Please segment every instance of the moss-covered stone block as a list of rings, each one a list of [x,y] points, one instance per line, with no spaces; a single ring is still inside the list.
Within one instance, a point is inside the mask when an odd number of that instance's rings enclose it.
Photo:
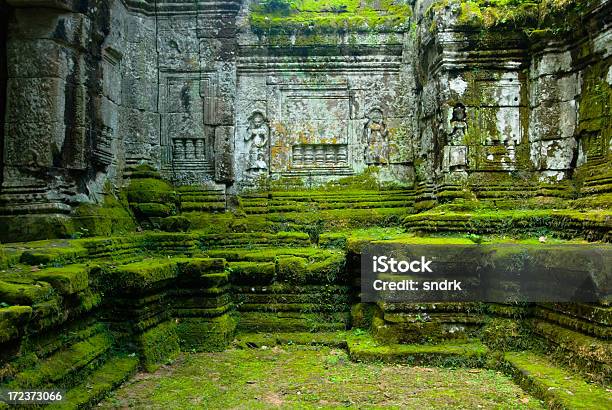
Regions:
[[[224,314],[220,316],[212,318],[181,318],[177,320],[177,333],[181,350],[186,351],[208,352],[223,351],[230,343],[233,339],[237,322],[236,318],[231,314]]]
[[[346,330],[350,323],[350,312],[325,312],[313,313],[291,312],[240,312],[238,324],[238,330],[245,332],[309,332]]]
[[[276,277],[276,264],[273,262],[253,262],[247,261],[245,262],[230,262],[229,267],[231,274],[231,280],[233,284],[240,284],[238,285],[251,284],[264,285],[273,283]]]
[[[103,332],[61,350],[50,357],[40,362],[33,368],[24,371],[16,375],[11,385],[18,386],[24,388],[65,385],[70,382],[74,382],[77,376],[76,372],[91,364],[111,347],[113,340],[111,336],[107,332]]]
[[[357,303],[351,307],[351,313],[352,327],[362,329],[370,329],[372,326],[372,322],[377,312],[378,308],[375,304],[369,303]]]
[[[32,308],[29,306],[10,306],[8,307],[0,308],[0,344],[24,335],[25,333],[27,324],[32,314]]]
[[[277,280],[295,284],[305,284],[308,279],[308,273],[307,260],[303,258],[295,256],[282,256],[278,258],[277,265]]]
[[[179,272],[176,261],[165,259],[147,259],[120,266],[110,272],[108,281],[112,287],[123,292],[127,292],[140,291],[153,288],[158,284],[167,280],[177,277]]]
[[[88,250],[83,246],[83,242],[79,240],[45,240],[40,241],[25,243],[20,246],[22,250],[20,262],[31,265],[61,265],[74,262],[88,256]]]
[[[140,179],[133,179],[130,184],[127,190],[127,198],[130,203],[174,203],[177,199],[177,193],[170,184],[160,179],[152,178],[144,178]]]
[[[110,359],[99,368],[85,378],[82,383],[67,391],[62,402],[52,404],[46,408],[53,409],[66,409],[89,408],[102,399],[114,389],[127,379],[134,374],[138,367],[139,363],[137,357],[119,356]]]
[[[221,258],[194,258],[187,260],[177,262],[178,266],[179,274],[190,277],[199,277],[203,275],[207,275],[213,273],[224,273],[226,268],[226,261]]]
[[[70,238],[76,231],[72,218],[68,215],[56,215],[58,214],[44,215],[6,215],[0,216],[0,241],[5,242],[32,241],[55,238]]]
[[[161,230],[169,232],[188,232],[192,224],[190,220],[186,217],[181,215],[176,216],[172,216],[164,218],[159,221],[159,226]]]
[[[502,351],[524,350],[533,347],[537,344],[537,340],[518,320],[505,318],[490,318],[482,329],[481,338],[486,345],[492,349]]]
[[[42,282],[15,283],[0,280],[0,300],[12,305],[24,305],[29,306],[49,299],[54,297],[55,293],[52,286],[48,283]]]
[[[33,273],[32,276],[35,280],[50,283],[57,292],[63,295],[71,295],[84,290],[88,288],[89,284],[89,269],[84,265],[78,264],[60,268],[50,268],[41,270]]]
[[[176,210],[174,206],[163,203],[133,203],[131,205],[137,215],[144,217],[160,217],[164,218],[175,214]]]
[[[176,330],[176,323],[169,321],[157,325],[143,333],[137,337],[137,342],[141,356],[141,360],[143,368],[150,372],[154,371],[162,365],[174,359],[179,353],[179,341]]]
[[[113,194],[107,193],[102,204],[83,204],[79,206],[73,211],[72,218],[75,228],[75,232],[72,236],[84,237],[117,235],[135,231],[136,227],[135,220],[129,210],[127,203],[123,203],[116,198]]]

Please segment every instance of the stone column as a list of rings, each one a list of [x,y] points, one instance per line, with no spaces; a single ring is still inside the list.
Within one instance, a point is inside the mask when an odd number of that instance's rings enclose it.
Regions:
[[[49,8],[23,8],[27,6],[41,6],[41,1],[28,2],[21,0],[8,2],[19,7],[11,10],[9,17],[7,49],[7,102],[4,131],[3,176],[0,211],[4,213],[18,212],[23,213],[65,213],[71,211],[66,196],[68,192],[75,192],[74,184],[68,176],[69,170],[82,170],[86,168],[86,135],[85,120],[86,114],[85,65],[82,52],[87,45],[89,22],[84,15],[76,12],[60,1],[44,2]]]

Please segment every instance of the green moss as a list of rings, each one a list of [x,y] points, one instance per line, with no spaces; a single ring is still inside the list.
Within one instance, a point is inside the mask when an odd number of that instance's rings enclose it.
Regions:
[[[0,279],[0,300],[1,300],[12,305],[25,305],[30,306],[50,299],[56,296],[52,286],[45,282],[35,283],[31,282],[27,283],[16,283],[1,281]]]
[[[381,10],[375,10],[369,5],[362,5],[360,0],[332,0],[324,2],[313,0],[268,0],[261,6],[254,6],[249,17],[251,28],[256,32],[290,33],[294,31],[305,31],[309,34],[335,32],[341,30],[360,31],[364,32],[402,30],[403,26],[411,15],[411,8],[405,4],[399,4],[391,0],[381,0]]]
[[[276,279],[276,264],[273,262],[231,262],[229,266],[231,273],[231,281],[235,284],[270,284]]]
[[[229,314],[225,314],[220,316],[208,319],[204,318],[180,318],[177,322],[177,333],[179,340],[181,350],[186,351],[211,352],[216,351],[223,351],[233,339],[234,333],[236,326],[236,318]]]
[[[145,259],[145,260],[124,265],[119,267],[110,273],[109,282],[114,288],[123,291],[127,291],[142,290],[152,288],[155,284],[169,279],[174,278],[178,275],[178,268],[175,260],[161,259]]]
[[[142,220],[153,217],[167,217],[173,215],[177,212],[177,207],[178,195],[170,184],[160,179],[152,178],[143,178],[141,179],[132,179],[127,190],[127,198],[131,207],[134,211],[136,216]]]
[[[8,307],[0,308],[0,344],[4,343],[10,340],[23,335],[27,324],[32,314],[32,308],[29,306],[12,306]]]
[[[612,353],[608,342],[594,337],[588,336],[542,320],[533,319],[530,322],[533,332],[540,335],[546,339],[548,343],[548,349],[557,359],[575,368],[591,375],[590,377],[600,382],[609,383],[612,378],[612,368],[609,363],[612,363]]]
[[[148,371],[154,371],[160,366],[174,359],[179,354],[179,342],[176,330],[176,324],[173,322],[164,322],[150,329],[138,336],[138,343],[143,367]]]
[[[89,285],[89,281],[88,268],[84,265],[72,265],[62,268],[49,268],[34,272],[31,276],[36,280],[50,283],[58,293],[65,295],[70,295],[87,289]]]
[[[75,372],[87,366],[111,347],[113,340],[108,333],[104,332],[96,335],[86,340],[74,344],[39,363],[35,368],[16,374],[13,384],[22,388],[64,385],[68,378],[77,376]]]
[[[305,332],[342,330],[346,329],[350,321],[350,315],[346,312],[314,313],[288,312],[265,313],[263,312],[241,312],[239,317],[238,330],[245,332]]]
[[[609,408],[611,403],[610,396],[604,389],[592,384],[588,384],[578,377],[556,366],[544,358],[529,352],[509,352],[504,355],[510,371],[521,385],[545,401],[550,408],[594,409],[599,408]]]
[[[351,311],[352,327],[355,328],[364,329],[368,330],[371,329],[373,319],[378,310],[376,304],[366,303],[357,303],[351,307]]]
[[[239,348],[246,349],[262,348],[280,345],[320,346],[326,346],[340,348],[346,348],[346,340],[347,332],[338,331],[336,332],[318,332],[314,333],[308,332],[302,332],[284,333],[280,332],[272,333],[248,333],[237,335],[233,345]]]
[[[375,361],[405,363],[415,365],[427,365],[483,367],[488,349],[477,341],[448,342],[431,345],[418,344],[414,345],[404,344],[380,345],[368,335],[353,335],[348,338],[349,355],[354,360],[371,362]]]
[[[88,251],[83,245],[83,241],[55,240],[45,240],[43,241],[31,242],[19,244],[23,251],[20,258],[20,262],[31,265],[60,265],[75,262],[84,257],[88,256]]]
[[[86,380],[74,388],[67,391],[62,402],[48,406],[49,409],[63,409],[84,408],[92,406],[102,399],[107,395],[115,388],[128,378],[137,370],[138,364],[138,359],[134,357],[127,357],[119,356],[111,359],[99,368],[94,371]]]
[[[127,198],[130,203],[174,203],[177,199],[177,194],[171,185],[161,179],[147,178],[143,179],[134,179],[131,181],[127,191]]]
[[[36,215],[11,215],[0,216],[0,241],[6,242],[25,241],[31,241],[55,238],[70,238],[76,231],[73,221],[69,215],[59,215],[55,214],[49,215]]]
[[[482,330],[482,339],[485,344],[492,349],[501,351],[520,350],[524,350],[528,348],[533,347],[536,341],[532,334],[525,329],[523,325],[517,320],[502,318],[493,318],[488,320]]]
[[[570,31],[573,26],[579,24],[579,18],[583,11],[597,3],[589,1],[560,0],[442,0],[434,3],[427,12],[431,14],[438,13],[452,5],[456,5],[458,10],[458,23],[463,26],[485,30],[485,36],[490,36],[493,30],[510,30],[515,29],[531,36],[542,35],[551,36]],[[431,29],[436,29],[435,23]]]
[[[164,231],[171,232],[186,232],[190,229],[191,225],[191,221],[187,217],[183,216],[169,216],[171,217],[163,218],[160,222],[160,229]]]
[[[103,205],[87,204],[83,204],[79,206],[74,210],[72,218],[76,230],[72,237],[105,236],[123,234],[134,231],[136,227],[133,217],[128,208],[127,203],[123,203],[116,198],[112,193],[108,193],[104,197]]]

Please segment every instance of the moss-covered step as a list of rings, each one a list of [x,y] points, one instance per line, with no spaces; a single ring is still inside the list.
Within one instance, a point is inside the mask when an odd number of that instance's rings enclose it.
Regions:
[[[167,258],[148,258],[140,261],[122,265],[110,270],[106,276],[106,282],[108,286],[120,293],[139,292],[164,286],[168,280],[175,279],[180,276],[194,276],[199,277],[204,274],[213,273],[223,273],[225,269],[225,261],[220,258]]]
[[[580,377],[555,365],[545,358],[531,352],[507,352],[504,356],[506,370],[510,373],[521,386],[547,403],[550,408],[577,409],[605,409],[612,408],[612,394],[609,390],[594,384],[588,384]]]
[[[612,382],[612,344],[609,339],[603,339],[587,335],[547,321],[538,319],[528,319],[527,324],[533,333],[542,337],[547,343],[548,349],[556,359],[565,363],[581,373],[589,379],[604,383],[608,383]]]
[[[262,248],[260,249],[217,249],[204,251],[203,256],[223,258],[229,261],[229,267],[232,272],[232,282],[236,284],[253,284],[290,283],[296,285],[317,284],[321,285],[328,284],[340,284],[348,282],[348,278],[345,266],[346,259],[344,252],[312,248]]]
[[[475,367],[481,367],[485,366],[488,348],[480,342],[476,340],[436,343],[438,344],[382,344],[373,339],[368,333],[350,335],[347,340],[349,353],[352,360],[367,362],[377,361],[408,364],[413,365],[430,365],[454,367],[458,366]]]
[[[0,344],[24,335],[27,324],[32,314],[32,308],[29,306],[10,306],[8,307],[0,308]]]
[[[235,315],[226,313],[219,316],[210,318],[194,317],[181,317],[176,319],[177,325],[176,331],[178,336],[181,351],[194,352],[208,352],[223,351],[230,343],[233,339],[236,327],[237,319]]]
[[[174,359],[180,352],[178,337],[176,331],[176,323],[173,321],[167,321],[151,328],[136,337],[136,344],[141,356],[141,363],[144,369],[150,372],[154,371],[164,364]]]
[[[583,304],[571,304],[545,304],[545,306],[537,306],[532,309],[533,315],[537,317],[587,335],[605,339],[612,339],[612,327],[609,326],[609,316],[612,312],[612,307],[608,306],[598,306]],[[566,307],[566,306],[578,305],[578,308]],[[583,315],[578,317],[582,309]]]
[[[248,333],[293,332],[335,331],[347,329],[350,323],[350,312],[320,312],[314,313],[292,312],[240,312],[237,329],[240,332]]]
[[[112,358],[90,374],[79,384],[73,388],[67,391],[62,401],[51,405],[46,408],[50,409],[56,409],[60,410],[90,408],[109,394],[114,389],[134,374],[138,367],[139,362],[136,356],[118,356]]]
[[[260,214],[274,212],[308,212],[324,210],[343,209],[388,208],[403,208],[412,206],[413,200],[413,191],[353,191],[349,190],[321,191],[312,191],[270,192],[266,198],[241,198],[242,210],[248,214]]]
[[[206,248],[245,247],[250,247],[254,246],[261,247],[271,246],[284,247],[292,246],[303,247],[311,246],[310,236],[306,233],[302,232],[284,232],[274,233],[256,232],[254,233],[234,233],[212,234],[204,234],[199,236],[198,241],[201,247]]]
[[[87,373],[87,369],[96,367],[97,363],[111,347],[113,343],[113,339],[109,333],[104,331],[96,334],[86,339],[68,346],[56,352],[50,356],[36,363],[32,368],[26,369],[16,374],[13,379],[7,385],[16,388],[25,388],[54,387],[63,386],[68,387],[74,385],[78,380],[79,374],[83,371]]]
[[[565,238],[575,238],[579,237],[591,240],[610,240],[609,233],[612,228],[612,213],[608,210],[597,210],[579,211],[567,209],[563,210],[488,210],[472,212],[450,212],[435,209],[422,213],[406,216],[402,224],[410,231],[427,233],[454,232],[469,232],[481,234],[520,235],[537,235],[545,229]]]
[[[161,179],[154,177],[148,177],[144,178],[133,178],[130,183],[127,190],[127,198],[130,206],[139,220],[144,221],[148,218],[169,216],[175,214],[177,209],[177,193],[171,185]]]
[[[251,348],[262,348],[282,345],[325,346],[339,348],[347,348],[347,343],[346,341],[348,332],[344,331],[337,331],[333,332],[289,332],[285,333],[281,332],[269,333],[242,333],[236,336],[233,342],[233,346],[244,349]]]
[[[5,244],[6,248],[20,253],[20,263],[31,265],[48,265],[52,264],[57,265],[76,262],[88,256],[88,251],[83,245],[83,240],[56,239],[54,240],[48,240],[29,242]]]
[[[374,317],[372,323],[372,332],[375,339],[385,343],[428,343],[450,339],[458,340],[471,338],[476,336],[479,329],[485,321],[485,316],[471,313],[440,313],[429,311],[431,312],[407,313],[392,314],[384,313],[382,317]]]
[[[180,212],[223,212],[226,208],[226,198],[225,191],[222,187],[217,189],[213,187],[208,188],[193,186],[183,186],[177,188],[178,194]]]

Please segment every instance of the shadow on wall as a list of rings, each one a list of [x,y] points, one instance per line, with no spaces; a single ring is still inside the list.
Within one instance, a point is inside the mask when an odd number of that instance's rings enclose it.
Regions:
[[[2,170],[4,169],[4,126],[5,118],[6,100],[7,70],[7,51],[6,46],[7,42],[8,22],[9,8],[4,1],[0,1],[0,186],[2,185],[3,179],[3,174]]]

